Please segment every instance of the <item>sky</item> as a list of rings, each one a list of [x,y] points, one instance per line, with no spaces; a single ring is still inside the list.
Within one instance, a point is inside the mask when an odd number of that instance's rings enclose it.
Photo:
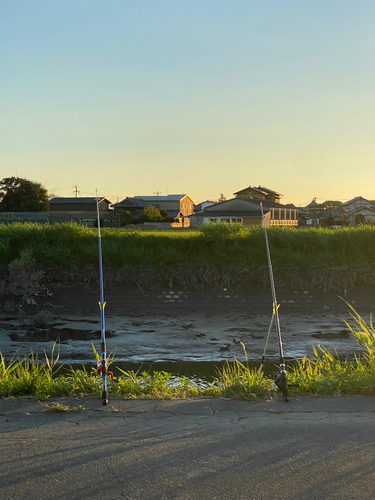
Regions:
[[[283,194],[281,202],[305,207],[315,196],[320,203],[328,199],[346,201],[357,196],[375,200],[375,1],[369,0],[157,0],[0,0],[0,179],[15,176],[42,183],[50,193],[60,196],[95,196],[96,191],[114,203],[128,196],[187,194],[197,202],[218,199],[221,193],[229,199],[236,192],[250,185],[261,185]]]

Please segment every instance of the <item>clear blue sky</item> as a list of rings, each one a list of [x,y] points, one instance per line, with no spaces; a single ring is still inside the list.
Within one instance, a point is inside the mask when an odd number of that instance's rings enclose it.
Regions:
[[[235,192],[249,185],[264,185],[283,194],[282,202],[306,206],[312,198],[348,200],[356,195],[375,200],[375,2],[371,0],[149,0],[0,0],[0,177],[19,176],[43,183],[48,190],[62,196],[72,196],[75,184],[82,196],[100,194],[114,202],[127,196],[188,193],[196,202],[218,198],[221,192],[228,198]]]

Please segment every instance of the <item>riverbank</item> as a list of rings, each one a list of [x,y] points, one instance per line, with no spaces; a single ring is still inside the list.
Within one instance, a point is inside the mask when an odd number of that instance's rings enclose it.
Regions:
[[[245,291],[238,288],[196,290],[185,286],[143,288],[139,286],[107,283],[105,291],[106,309],[107,350],[115,353],[116,361],[135,363],[164,361],[181,362],[207,361],[211,362],[244,358],[241,342],[245,345],[250,362],[260,360],[272,314],[272,303],[270,293],[265,287]],[[98,305],[99,289],[94,285],[49,285],[47,293],[34,296],[33,305],[12,303],[7,294],[0,295],[0,351],[9,358],[15,355],[28,355],[31,351],[40,355],[51,350],[57,340],[60,344],[60,360],[65,363],[89,363],[93,361],[92,343],[100,348],[100,317]],[[348,306],[335,292],[316,290],[296,290],[283,288],[278,292],[281,329],[286,360],[311,356],[314,345],[320,345],[342,357],[352,356],[360,351],[358,345],[348,332],[343,321],[351,319]],[[367,321],[375,306],[375,291],[370,287],[361,287],[342,291],[342,295]],[[278,348],[275,331],[271,335],[267,356],[268,360],[278,360]]]

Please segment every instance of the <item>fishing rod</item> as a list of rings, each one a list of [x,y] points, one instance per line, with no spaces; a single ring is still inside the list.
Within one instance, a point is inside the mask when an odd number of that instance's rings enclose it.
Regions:
[[[106,377],[108,372],[107,371],[106,349],[105,330],[105,318],[104,311],[105,305],[104,298],[103,275],[102,257],[101,238],[100,224],[99,205],[99,200],[96,192],[97,219],[98,231],[99,266],[100,288],[100,300],[99,304],[101,315],[101,360],[97,370],[98,374],[102,376],[102,405],[108,405],[107,392],[107,384]]]
[[[270,323],[267,335],[265,344],[261,361],[258,371],[259,374],[262,370],[264,365],[266,353],[268,345],[269,339],[273,324],[275,316],[275,308],[273,304],[273,312]]]
[[[289,400],[286,376],[285,365],[282,342],[279,317],[278,310],[278,305],[276,295],[273,272],[266,225],[265,222],[265,218],[263,210],[262,202],[260,202],[260,206],[262,218],[262,223],[264,230],[267,254],[268,263],[271,287],[272,296],[273,304],[273,317],[275,318],[277,335],[278,336],[279,352],[279,363],[280,369],[279,373],[275,376],[275,383],[281,388],[285,402]],[[272,320],[271,322],[270,329],[272,325]]]

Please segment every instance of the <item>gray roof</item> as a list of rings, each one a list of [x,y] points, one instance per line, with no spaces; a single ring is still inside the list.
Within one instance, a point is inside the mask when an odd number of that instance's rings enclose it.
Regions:
[[[48,202],[51,204],[79,204],[96,203],[96,197],[57,197],[52,199]],[[99,203],[106,201],[109,203],[112,203],[104,197],[98,197],[99,199]]]
[[[168,201],[179,201],[186,196],[188,196],[185,194],[182,194],[178,195],[158,196],[135,196],[132,198],[142,200],[147,202]]]
[[[196,215],[203,216],[215,217],[215,215],[220,216],[228,215],[229,216],[260,216],[261,212],[260,207],[261,202],[265,213],[269,212],[270,208],[292,208],[285,205],[266,200],[259,200],[247,198],[232,198],[232,199],[207,207],[202,211],[196,213]]]
[[[344,209],[340,208],[338,209],[326,209],[326,214],[330,215],[334,217],[335,217],[344,213]]]
[[[360,212],[364,210],[367,210],[373,213],[375,213],[375,209],[374,207],[362,206],[360,207],[358,207],[348,212],[346,212],[347,215],[351,215],[357,213],[355,212]]]
[[[132,198],[128,197],[126,198],[120,202],[113,204],[112,203],[112,208],[143,208],[148,206],[146,202],[140,199]]]
[[[325,208],[324,205],[325,204],[320,204],[316,202],[316,198],[311,199],[313,200],[304,208]]]
[[[362,196],[358,196],[348,201],[343,203],[342,205],[347,205],[355,202],[361,200],[363,200],[369,203],[371,203],[370,200],[368,200],[362,197]]]
[[[248,189],[250,189],[263,194],[274,194],[280,196],[284,196],[277,192],[260,185],[258,187],[252,186],[251,185],[247,187],[240,190],[233,194],[241,193],[239,192],[245,191]]]
[[[224,216],[233,217],[261,217],[261,213],[260,210],[246,210],[248,211],[240,210],[228,210],[214,211],[216,212],[211,211],[211,212],[203,210],[204,211],[198,212],[194,215],[201,216],[205,216],[214,218],[217,217],[226,217]],[[265,210],[266,214],[269,210]]]

